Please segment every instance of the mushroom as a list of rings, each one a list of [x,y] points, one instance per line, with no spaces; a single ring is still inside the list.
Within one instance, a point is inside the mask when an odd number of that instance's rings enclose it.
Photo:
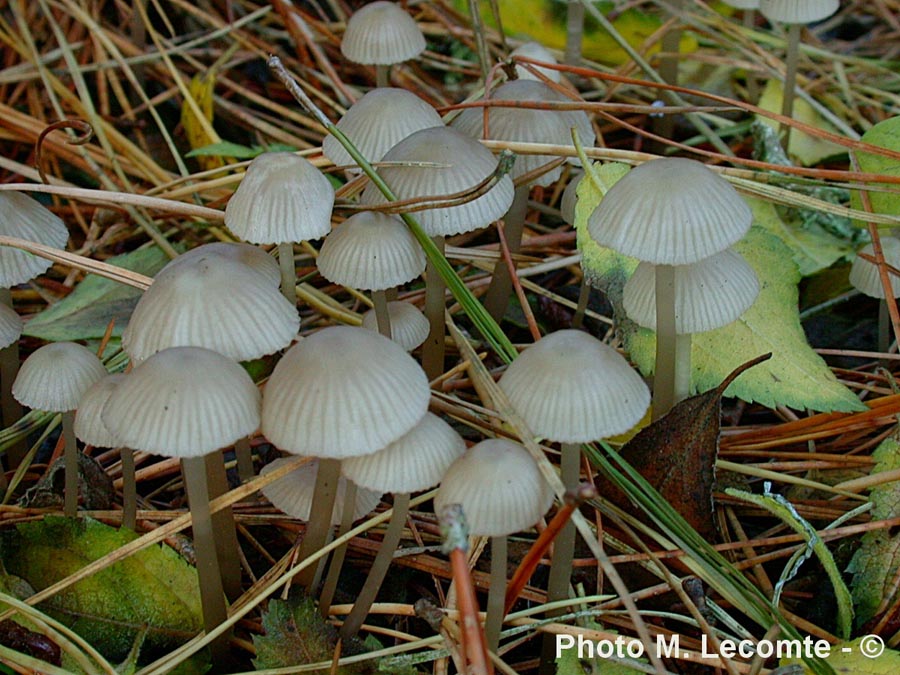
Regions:
[[[849,276],[849,280],[852,286],[863,294],[880,300],[879,309],[878,348],[880,352],[887,352],[890,345],[890,319],[885,301],[885,291],[877,265],[857,255],[852,264]],[[885,236],[880,239],[883,256],[886,263],[896,268],[900,268],[900,240],[892,236]],[[889,272],[891,288],[895,298],[900,296],[900,277]],[[860,249],[860,254],[874,255],[874,247],[871,243]]]
[[[557,64],[558,62],[552,53],[540,43],[531,41],[533,42],[526,42],[517,47],[510,52],[510,58],[520,56],[551,64]],[[558,70],[540,67],[529,64],[535,70],[554,83],[559,83],[561,80],[561,72]],[[515,70],[517,76],[519,80],[533,80],[542,81],[531,70],[523,65],[516,65]]]
[[[365,5],[356,11],[348,21],[341,45],[341,52],[350,61],[367,65],[376,64],[376,87],[385,87],[389,85],[389,67],[416,57],[426,48],[425,38],[415,21],[396,3],[380,0]]]
[[[391,338],[408,352],[415,350],[427,339],[429,328],[428,320],[416,306],[408,302],[402,301],[391,301],[386,304],[391,327]],[[361,327],[378,332],[378,324],[375,310],[370,310],[363,315]]]
[[[239,263],[260,273],[268,280],[271,285],[278,287],[280,282],[280,274],[279,265],[273,257],[257,246],[241,242],[213,242],[196,247],[173,259],[168,266],[194,262],[203,257],[216,256]]]

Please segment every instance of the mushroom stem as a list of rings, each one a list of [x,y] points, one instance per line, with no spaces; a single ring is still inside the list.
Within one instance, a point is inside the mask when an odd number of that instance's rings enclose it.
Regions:
[[[652,405],[652,416],[655,421],[664,415],[674,406],[676,361],[675,304],[675,267],[670,265],[656,265],[655,271],[656,315],[656,356]]]
[[[495,264],[492,279],[484,300],[485,308],[498,324],[502,319],[506,310],[512,290],[512,279],[506,262],[502,255]],[[510,256],[520,251],[530,188],[527,184],[516,188],[513,201],[503,220],[504,232]]]
[[[691,334],[680,334],[676,336],[675,351],[675,379],[674,388],[673,405],[689,397],[690,396],[691,378],[692,369],[691,364]]]
[[[332,552],[328,571],[319,600],[319,611],[322,618],[327,618],[336,590],[347,549],[348,543],[346,542]],[[357,498],[357,485],[352,481],[345,479],[346,483],[342,516],[337,535],[338,539],[351,529],[354,518]]]
[[[751,70],[747,70],[747,86],[749,102],[755,104],[758,102],[760,96],[759,87],[759,83],[756,77]],[[755,28],[756,22],[756,10],[752,9],[745,9],[743,12],[743,25],[746,29],[751,30]]]
[[[357,634],[365,619],[375,599],[390,566],[393,556],[399,544],[409,511],[410,497],[409,493],[394,494],[393,512],[382,542],[365,582],[350,612],[345,618],[340,634],[344,641]]]
[[[564,63],[575,66],[580,65],[582,53],[583,30],[585,14],[584,6],[580,0],[569,0],[567,4],[566,43],[564,57]]]
[[[323,458],[319,460],[313,500],[311,505],[310,518],[307,524],[307,529],[298,552],[298,559],[302,561],[320,549],[324,546],[331,528],[332,516],[340,473],[340,460]],[[311,565],[297,575],[297,583],[302,587],[310,591],[317,574],[318,565]]]
[[[62,420],[64,447],[64,469],[65,473],[64,494],[64,513],[66,517],[76,517],[78,504],[78,452],[74,427],[75,411],[67,411],[62,413]]]
[[[224,592],[215,542],[216,537],[211,518],[209,507],[210,497],[207,484],[206,463],[204,457],[182,458],[182,470],[190,508],[196,560],[205,630],[209,633],[227,619],[227,611]],[[213,664],[221,663],[225,655],[227,632],[210,644]]]
[[[443,374],[445,346],[445,325],[444,321],[445,303],[445,284],[436,267],[429,258],[426,269],[426,284],[425,313],[430,325],[429,334],[424,344],[422,358],[423,367],[429,380],[432,381]],[[442,256],[445,249],[445,238],[441,236],[437,236],[432,240]]]
[[[497,652],[504,615],[505,595],[507,580],[507,536],[498,536],[491,539],[490,585],[486,612],[485,629],[485,638],[488,651]]]
[[[795,96],[795,91],[798,53],[802,26],[798,24],[791,24],[789,28],[786,61],[786,70],[783,91],[783,98],[781,114],[786,117],[793,118],[793,104]],[[785,150],[789,150],[789,145],[791,130],[789,125],[782,123],[780,129]]]
[[[293,244],[289,242],[285,242],[277,244],[279,266],[281,274],[281,290],[283,295],[292,305],[296,305],[297,301],[296,288],[296,273],[294,264],[293,249]]]
[[[572,329],[577,329],[582,327],[590,297],[591,286],[587,281],[586,276],[582,276],[576,310],[571,323]]]
[[[375,69],[376,79],[376,87],[381,88],[390,86],[390,65],[377,64]]]
[[[253,464],[252,453],[249,438],[244,437],[235,442],[234,447],[238,476],[243,483],[254,477],[255,473]]]
[[[385,290],[377,290],[372,292],[372,296],[378,329],[379,333],[388,339],[392,338],[390,315],[389,316],[387,295]]]
[[[122,468],[123,490],[123,518],[122,523],[123,527],[132,530],[136,530],[136,487],[134,454],[132,449],[127,447],[121,447],[120,454]]]
[[[9,427],[21,418],[23,412],[21,404],[12,396],[11,388],[20,367],[18,340],[10,345],[0,351],[0,411],[2,411],[2,423],[4,428]],[[9,469],[13,470],[20,464],[28,450],[23,439],[7,449],[6,453]],[[0,288],[0,302],[11,308],[13,308],[10,289]]]
[[[554,543],[554,548],[551,560],[550,573],[548,585],[548,601],[551,602],[568,598],[576,532],[574,524],[570,520],[561,530]],[[579,485],[581,452],[579,444],[565,443],[561,447],[561,478],[566,490],[574,490]]]
[[[231,505],[211,514],[212,526],[215,533],[215,546],[218,558],[224,592],[229,600],[236,600],[241,594],[241,570],[239,554],[240,549]],[[206,469],[207,491],[211,500],[223,495],[229,490],[222,452],[213,452],[204,457]]]
[[[891,321],[886,300],[882,299],[879,303],[878,328],[878,339],[877,346],[880,353],[888,353],[891,343]]]

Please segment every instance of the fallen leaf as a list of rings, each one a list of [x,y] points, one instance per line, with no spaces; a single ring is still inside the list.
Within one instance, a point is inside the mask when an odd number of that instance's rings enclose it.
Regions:
[[[861,140],[874,146],[900,152],[900,117],[891,117],[875,125],[864,133]],[[881,214],[895,214],[900,212],[900,188],[897,184],[875,183],[871,186],[883,191],[868,191],[873,212]],[[856,155],[861,171],[868,173],[875,173],[893,176],[900,176],[900,160],[868,152],[857,152]],[[851,207],[864,211],[859,191],[855,190],[851,192]],[[864,222],[854,221],[857,226],[866,227]]]
[[[873,658],[864,654],[867,647],[865,641],[872,636],[867,636],[848,642],[831,645],[830,654],[825,660],[832,668],[837,675],[893,675],[900,672],[900,652],[890,649],[886,649],[878,656]],[[802,665],[802,659],[781,659],[780,665],[784,666],[795,664]],[[801,672],[805,675],[814,675],[812,670],[805,666]]]

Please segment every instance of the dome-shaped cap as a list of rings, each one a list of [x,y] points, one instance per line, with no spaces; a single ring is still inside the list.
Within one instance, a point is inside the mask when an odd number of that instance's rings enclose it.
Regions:
[[[538,42],[526,42],[521,45],[510,52],[510,57],[520,56],[552,64],[558,64],[557,60],[551,52]],[[561,79],[561,71],[534,66],[533,67],[538,71],[553,82],[559,83]],[[520,80],[536,80],[541,81],[530,70],[521,65],[516,65],[516,71],[517,75]]]
[[[788,24],[807,24],[823,20],[829,17],[839,9],[839,0],[759,0],[759,11],[770,21],[775,21]]]
[[[546,513],[553,501],[553,493],[541,474],[535,461],[522,445],[503,439],[489,439],[476,444],[452,464],[445,474],[434,500],[435,513],[440,513],[446,505],[460,503],[469,526],[469,533],[474,536],[504,536],[530,528]]]
[[[577,200],[577,190],[579,185],[585,174],[581,172],[572,175],[560,199],[560,210],[562,219],[569,225],[575,225],[575,211]]]
[[[324,240],[317,261],[318,270],[327,280],[352,288],[368,290],[382,290],[401,285],[419,276],[425,268],[426,262],[424,251],[403,221],[396,217],[386,215],[376,212],[364,211],[355,214],[334,229]]]
[[[173,259],[169,264],[189,263],[206,256],[218,256],[244,265],[260,273],[274,286],[280,286],[280,271],[276,259],[257,246],[239,242],[213,242],[196,247]]]
[[[508,107],[489,107],[488,112],[488,138],[496,140],[571,145],[572,141],[571,128],[577,128],[581,142],[587,147],[593,146],[595,139],[593,129],[586,114],[581,110],[563,111]],[[542,82],[531,80],[515,80],[501,85],[491,95],[490,99],[530,102],[570,102],[568,98]],[[452,123],[452,127],[474,138],[484,138],[484,112],[482,108],[466,108]],[[518,155],[510,175],[514,180],[556,159],[554,155],[524,155]],[[561,173],[561,168],[557,167],[532,182],[536,185],[546,186],[556,181]]]
[[[342,54],[350,61],[362,64],[391,65],[414,58],[422,52],[426,46],[424,35],[410,15],[393,2],[377,1],[366,4],[355,12],[348,20],[346,30],[341,43]]]
[[[51,412],[63,412],[75,410],[84,392],[95,382],[108,373],[95,353],[80,345],[70,342],[58,342],[43,346],[31,354],[22,365],[12,387],[12,394],[21,404],[34,409]]]
[[[856,257],[852,263],[849,280],[853,287],[868,296],[881,299],[885,299],[884,288],[882,284],[878,266],[871,262],[860,257]],[[893,237],[885,236],[880,239],[885,262],[892,266],[900,268],[900,239]],[[900,297],[900,278],[893,274],[888,273],[894,297]],[[860,253],[874,255],[873,245],[870,243],[861,249]]]
[[[425,342],[429,333],[430,325],[424,314],[415,306],[408,302],[402,301],[390,301],[388,305],[388,313],[391,324],[391,339],[409,353]],[[374,310],[370,310],[363,315],[361,327],[378,332],[377,318]]]
[[[140,361],[163,349],[175,346],[199,346],[214,350],[234,360],[250,360],[275,352],[289,345],[299,330],[299,318],[296,308],[287,301],[267,277],[242,264],[214,254],[204,254],[187,261],[175,260],[160,271],[140,299],[122,335],[122,347],[134,361]]]
[[[422,129],[443,126],[443,121],[433,107],[416,95],[404,89],[384,87],[371,90],[350,107],[336,125],[353,143],[363,156],[370,162],[378,162],[390,148],[413,133]],[[336,138],[329,134],[323,139],[322,153],[336,165],[355,165],[354,161]]]
[[[115,447],[119,444],[118,440],[103,421],[101,416],[103,408],[117,387],[127,376],[121,373],[107,375],[93,384],[82,396],[77,407],[74,423],[74,430],[76,437],[84,443],[97,447],[110,448]]]
[[[689,265],[675,266],[675,284],[676,334],[696,333],[715,329],[726,325],[736,320],[752,305],[759,293],[759,283],[755,272],[738,252],[729,249]],[[639,325],[656,330],[655,266],[649,263],[640,263],[624,287],[623,304],[627,315]]]
[[[742,238],[749,229],[753,218],[750,208],[731,185],[700,162],[680,157],[652,160],[634,168],[614,184],[591,215],[588,222],[590,236],[600,244],[637,259],[658,264],[685,265],[710,256],[727,248]]]
[[[438,484],[448,468],[466,449],[465,441],[451,426],[435,415],[428,412],[415,427],[399,439],[372,454],[343,460],[341,468],[344,476],[352,480],[358,485],[371,489],[394,493],[407,493],[428,489]]]
[[[118,385],[102,411],[101,417],[111,432],[124,446],[169,457],[196,457],[208,454],[253,433],[259,427],[260,411],[260,394],[248,373],[236,362],[216,352],[199,347],[173,347],[154,354],[138,366]]]
[[[526,349],[509,366],[499,381],[499,385],[534,433],[549,440],[567,443],[583,443],[620,434],[631,428],[642,418],[650,403],[650,392],[640,376],[616,350],[584,332],[575,330],[561,330],[545,336]]]
[[[400,200],[428,197],[443,197],[474,188],[491,175],[497,168],[497,159],[480,143],[456,130],[445,127],[434,127],[416,132],[400,142],[385,154],[383,162],[435,163],[439,166],[385,166],[378,171]],[[512,182],[508,174],[476,199],[459,205],[418,211],[414,215],[429,236],[447,236],[480,229],[504,215],[512,202],[514,191]],[[386,200],[374,185],[369,185],[362,194],[361,203],[365,205],[383,204]]]
[[[17,341],[21,335],[23,328],[23,323],[21,319],[14,309],[3,303],[0,303],[0,349],[5,348]]]
[[[274,244],[317,239],[326,235],[330,230],[330,222],[334,201],[334,190],[328,179],[305,158],[286,152],[268,152],[257,156],[248,166],[242,182],[229,201],[225,210],[225,224],[235,236],[244,241],[256,244]]]
[[[400,346],[377,333],[357,327],[337,326],[324,329],[306,338],[286,352],[275,368],[266,385],[262,421],[262,433],[277,447],[293,454],[340,459],[374,452],[397,439],[415,426],[427,410],[430,392],[425,372]]]
[[[261,489],[264,496],[271,502],[273,506],[293,518],[308,521],[312,504],[319,462],[314,460],[289,473]],[[383,494],[358,486],[353,520],[358,520],[374,510],[380,501]],[[338,482],[331,524],[336,526],[341,522],[347,486],[347,478],[341,477]],[[262,468],[259,475],[264,476],[289,461],[294,461],[288,458],[279,458]]]
[[[24,239],[62,250],[68,238],[68,231],[62,220],[31,197],[15,191],[1,191],[0,196],[0,235]],[[0,247],[0,287],[8,288],[25,282],[45,272],[52,265],[52,261],[12,247]]]

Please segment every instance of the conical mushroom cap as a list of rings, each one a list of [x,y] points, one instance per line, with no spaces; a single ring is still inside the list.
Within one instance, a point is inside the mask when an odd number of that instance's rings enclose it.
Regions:
[[[400,346],[378,334],[358,327],[338,326],[323,329],[299,342],[286,352],[275,368],[266,385],[261,429],[267,439],[282,450],[295,454],[339,459],[372,453],[397,439],[415,426],[427,410],[430,392],[424,371]]]
[[[257,246],[239,242],[214,242],[196,247],[173,259],[169,264],[189,263],[205,256],[219,256],[228,260],[242,264],[260,273],[274,286],[278,287],[280,283],[280,273],[278,262],[273,257]]]
[[[420,310],[409,302],[401,301],[390,301],[388,305],[388,312],[391,323],[391,339],[409,353],[424,343],[427,338],[430,327],[428,320]],[[374,310],[370,310],[363,315],[362,327],[373,331],[378,332],[377,318]]]
[[[441,126],[418,131],[401,141],[385,154],[383,162],[434,163],[438,166],[385,166],[378,172],[400,200],[428,197],[443,197],[475,188],[491,175],[497,168],[497,159],[477,141],[453,129]],[[447,236],[480,229],[504,215],[512,203],[514,188],[509,176],[503,176],[490,190],[471,201],[453,206],[417,211],[414,215],[429,236]],[[362,194],[361,202],[364,206],[382,204],[387,201],[374,185],[369,185]]]
[[[428,489],[438,484],[448,468],[466,449],[465,441],[451,426],[435,415],[427,412],[422,420],[410,431],[386,447],[368,455],[343,460],[341,467],[343,475],[352,480],[358,485],[374,490],[395,493],[407,493]]]
[[[545,336],[526,349],[510,364],[499,383],[514,407],[524,418],[532,432],[543,438],[566,443],[584,443],[620,434],[631,428],[642,418],[650,403],[649,389],[639,375],[616,350],[584,332],[575,330],[561,330]]]
[[[117,386],[101,413],[102,420],[123,446],[169,457],[196,457],[206,455],[253,433],[260,424],[260,392],[246,371],[236,362],[216,352],[200,347],[173,347],[156,353],[138,366]]]
[[[121,373],[107,375],[93,384],[82,396],[79,402],[75,417],[74,428],[76,437],[84,443],[97,447],[110,448],[119,445],[118,439],[112,433],[103,421],[101,416],[103,408],[117,387],[127,376]]]
[[[504,439],[490,439],[476,444],[452,464],[445,474],[434,500],[435,513],[440,513],[445,506],[456,503],[461,504],[469,527],[469,533],[474,536],[504,536],[530,528],[546,513],[553,501],[553,493],[541,474],[535,461],[523,446]]]
[[[768,20],[789,24],[808,24],[823,20],[834,14],[839,8],[840,0],[759,0],[759,10]]]
[[[68,231],[62,220],[35,200],[25,194],[13,191],[0,191],[0,235],[23,239],[59,249],[64,248],[68,238]],[[8,288],[25,282],[47,271],[52,264],[51,261],[12,247],[0,247],[0,287]]]
[[[34,409],[50,412],[63,412],[75,410],[84,392],[95,382],[108,373],[95,353],[80,345],[70,342],[58,342],[43,346],[31,354],[22,365],[12,387],[12,394],[21,404]]]
[[[427,47],[422,32],[410,15],[393,2],[377,1],[365,5],[356,11],[349,19],[341,44],[342,54],[349,60],[356,63],[371,65],[393,65],[416,57]]]
[[[15,310],[5,304],[0,303],[0,349],[5,348],[17,341],[21,335],[23,328],[23,322]]]
[[[521,45],[510,52],[510,57],[519,56],[529,58],[547,63],[558,64],[557,60],[551,52],[538,42],[526,42]],[[533,67],[554,83],[559,83],[561,79],[561,71],[535,66]],[[534,80],[541,81],[530,70],[521,65],[516,65],[516,73],[519,80]]]
[[[743,237],[749,229],[753,218],[750,208],[731,185],[700,162],[681,158],[667,158],[650,161],[635,168],[614,184],[591,215],[588,222],[590,236],[600,244],[632,257],[655,264],[684,265],[706,258],[727,248]]]
[[[299,331],[299,318],[296,308],[287,301],[267,277],[246,266],[215,254],[204,254],[187,261],[175,260],[160,271],[138,302],[122,337],[122,347],[134,361],[140,361],[163,349],[175,346],[199,346],[214,350],[234,360],[250,360],[275,352],[289,345]]]
[[[326,177],[306,159],[287,152],[269,152],[257,156],[250,164],[240,185],[226,205],[225,224],[235,236],[244,241],[256,244],[275,244],[317,239],[326,235],[331,230],[330,222],[334,201],[334,189]]]
[[[885,298],[884,290],[878,268],[874,263],[857,256],[852,263],[849,280],[853,287],[868,296],[881,299]],[[881,245],[884,258],[889,265],[900,268],[900,239],[886,236],[881,238]],[[900,296],[900,278],[893,274],[888,273],[894,297]],[[870,255],[874,255],[874,249],[872,244],[868,244],[859,252]]]
[[[324,240],[317,261],[318,270],[327,280],[352,288],[370,290],[383,290],[404,284],[420,275],[425,269],[426,259],[423,249],[404,223],[398,218],[376,212],[364,211],[353,215],[333,230]]]
[[[676,334],[683,334],[703,332],[724,326],[736,320],[752,305],[759,293],[759,282],[754,271],[741,255],[731,249],[726,250],[690,265],[675,266],[675,276]],[[656,314],[655,266],[649,263],[640,263],[624,288],[623,303],[627,316],[640,325],[655,330]]]
[[[560,199],[560,210],[562,219],[569,225],[575,225],[575,211],[577,200],[577,190],[579,185],[585,174],[580,172],[572,176],[566,186]]]
[[[371,90],[350,107],[336,125],[352,142],[362,155],[370,162],[379,162],[390,148],[413,133],[422,129],[443,126],[443,121],[434,108],[416,95],[404,89],[385,87]],[[324,139],[322,145],[323,154],[337,165],[355,165],[354,161],[336,138],[329,134]]]

